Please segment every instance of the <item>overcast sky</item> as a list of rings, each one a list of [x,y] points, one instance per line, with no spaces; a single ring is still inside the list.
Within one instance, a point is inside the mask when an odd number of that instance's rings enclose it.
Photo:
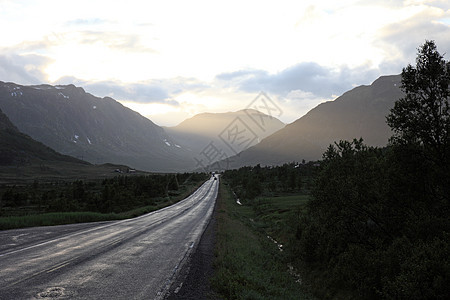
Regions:
[[[331,100],[357,85],[370,84],[381,75],[399,74],[408,63],[414,64],[418,47],[426,40],[435,40],[441,54],[450,53],[450,0],[416,0],[396,1],[351,0],[253,1],[99,1],[95,0],[53,1],[0,0],[0,80],[24,84],[74,84],[97,96],[109,96],[148,117],[159,125],[175,125],[196,113],[234,111],[246,108],[262,90],[282,109],[280,119],[287,123],[294,121],[321,102]]]

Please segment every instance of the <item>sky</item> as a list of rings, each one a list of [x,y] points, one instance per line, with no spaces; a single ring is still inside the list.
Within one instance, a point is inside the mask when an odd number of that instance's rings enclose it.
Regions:
[[[414,64],[418,47],[428,40],[434,40],[440,53],[448,60],[450,51],[450,0],[371,0],[233,1],[155,1],[39,0],[0,0],[0,80],[26,85],[45,84],[74,84],[99,97],[111,97],[152,120],[158,125],[173,126],[198,113],[235,111],[247,108],[262,91],[280,108],[279,118],[286,123],[293,122],[321,102],[332,100],[356,86],[370,84],[380,76],[398,74],[409,64]]]

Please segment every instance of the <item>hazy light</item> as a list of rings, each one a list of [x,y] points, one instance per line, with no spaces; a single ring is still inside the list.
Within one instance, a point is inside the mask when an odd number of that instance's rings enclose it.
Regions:
[[[338,72],[343,69],[375,69],[372,81],[378,76],[387,63],[393,64],[392,70],[398,69],[397,64],[406,62],[405,53],[414,55],[415,51],[406,50],[385,37],[392,34],[392,25],[413,28],[410,23],[427,21],[431,24],[450,27],[450,5],[422,0],[408,0],[401,3],[352,0],[302,1],[239,1],[215,2],[203,0],[183,1],[137,1],[117,2],[92,0],[66,1],[0,1],[0,25],[3,29],[0,54],[22,56],[32,55],[47,58],[45,65],[27,62],[25,70],[41,71],[43,80],[53,83],[64,77],[78,79],[82,82],[118,82],[122,85],[162,79],[165,83],[173,80],[178,87],[170,89],[170,96],[181,105],[177,107],[165,103],[133,104],[133,99],[117,99],[146,116],[168,115],[179,116],[206,111],[242,110],[243,103],[255,96],[232,85],[226,87],[214,85],[216,75],[244,70],[262,70],[271,75],[303,62],[312,62]],[[280,98],[287,97],[283,104],[293,117],[304,112],[297,110],[328,99],[320,99],[316,96],[299,98],[298,94],[287,92]],[[187,81],[185,86],[178,78],[192,78],[210,88],[193,87]],[[408,32],[408,39],[422,42],[431,36],[417,36],[417,32]],[[448,34],[442,33],[443,40],[448,43]]]

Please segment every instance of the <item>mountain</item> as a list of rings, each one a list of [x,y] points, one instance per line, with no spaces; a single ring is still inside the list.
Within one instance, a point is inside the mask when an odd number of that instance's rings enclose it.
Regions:
[[[192,163],[186,159],[189,154],[187,150],[181,148],[163,129],[139,114],[125,107],[113,99],[108,97],[102,98],[96,97],[73,85],[61,85],[53,86],[49,85],[23,86],[11,83],[0,82],[0,107],[16,127],[22,132],[63,154],[70,155],[97,164],[110,162],[127,165],[142,170],[165,172],[187,170],[192,167]]]
[[[261,140],[281,129],[286,125],[278,119],[253,109],[239,110],[241,111],[222,113],[202,113],[186,120],[174,127],[165,127],[166,132],[183,146],[191,151],[193,161],[198,161],[203,160],[208,163],[226,157],[232,156],[251,146],[255,145]],[[219,154],[212,156],[213,149],[219,151]]]
[[[220,163],[220,167],[235,168],[247,165],[278,165],[286,162],[321,159],[324,152],[329,145],[340,140],[351,140],[362,137],[366,144],[373,146],[385,146],[392,134],[390,129],[387,125],[385,119],[396,100],[404,96],[400,89],[401,75],[381,76],[369,86],[359,86],[345,93],[333,101],[326,102],[319,105],[300,118],[279,131],[266,138],[256,145]]]
[[[0,110],[0,166],[22,165],[46,161],[50,161],[72,163],[88,165],[89,163],[80,160],[69,156],[63,155],[57,152],[41,143],[34,140],[29,136],[22,133],[13,125],[5,114]]]
[[[9,183],[17,184],[31,182],[35,180],[51,181],[65,179],[95,179],[108,177],[116,175],[117,170],[127,171],[129,168],[126,166],[109,164],[97,165],[93,165],[85,161],[69,156],[61,154],[39,142],[34,140],[29,136],[20,132],[12,123],[4,113],[0,109],[0,184]],[[135,171],[134,174],[143,174],[143,172]]]

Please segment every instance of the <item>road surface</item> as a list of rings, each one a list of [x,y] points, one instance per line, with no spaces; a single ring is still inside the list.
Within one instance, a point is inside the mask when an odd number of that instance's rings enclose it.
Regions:
[[[0,299],[162,299],[177,275],[177,272],[186,261],[198,241],[211,216],[218,191],[218,181],[211,178],[189,197],[167,208],[132,219],[120,221],[33,228],[16,230],[0,231]]]

